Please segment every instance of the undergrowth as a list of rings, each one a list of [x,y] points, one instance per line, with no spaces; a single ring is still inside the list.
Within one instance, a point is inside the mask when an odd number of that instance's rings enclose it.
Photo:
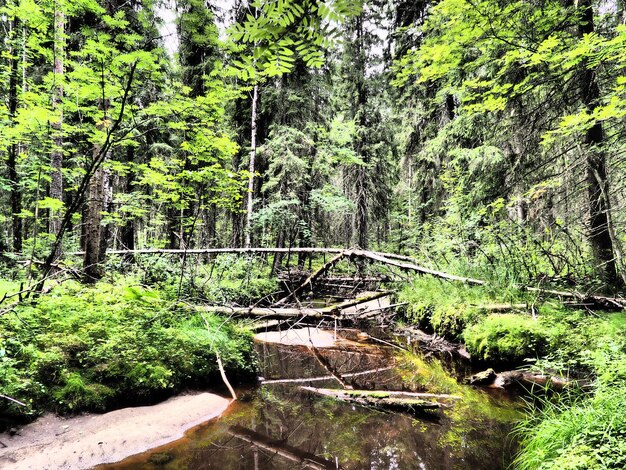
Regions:
[[[453,284],[423,277],[416,280],[399,292],[400,301],[408,302],[405,321],[454,340],[463,341],[474,358],[505,367],[521,365],[540,373],[559,374],[566,377],[585,378],[584,389],[567,388],[562,394],[545,394],[530,397],[527,418],[519,423],[516,431],[520,440],[520,451],[513,466],[522,470],[626,469],[626,313],[602,313],[568,309],[556,301],[541,301],[513,289],[501,287],[497,290]],[[534,311],[520,308],[512,313],[492,313],[485,305],[525,303],[534,307]]]
[[[204,318],[183,304],[172,301],[167,295],[135,283],[132,278],[123,278],[114,283],[101,282],[91,288],[70,281],[29,305],[24,304],[0,318],[0,393],[23,402],[25,406],[0,398],[0,412],[5,416],[35,415],[43,410],[70,412],[78,410],[104,410],[122,405],[146,402],[169,395],[184,387],[212,383],[221,384],[217,371],[215,351],[219,351],[231,378],[249,372],[252,366],[251,343],[248,335],[231,322],[210,314],[204,314]]]

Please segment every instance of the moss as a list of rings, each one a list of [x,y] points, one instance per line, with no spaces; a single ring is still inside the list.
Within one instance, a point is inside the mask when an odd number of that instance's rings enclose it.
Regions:
[[[471,355],[487,361],[518,362],[522,359],[539,357],[548,352],[557,334],[557,329],[533,318],[515,314],[505,314],[487,316],[477,323],[464,330],[463,337],[467,348]]]
[[[108,409],[112,404],[120,405],[140,403],[171,394],[185,386],[206,384],[219,379],[214,351],[219,350],[231,378],[244,375],[253,369],[251,338],[233,323],[212,315],[205,315],[205,319],[184,308],[172,309],[167,297],[156,291],[128,286],[137,284],[135,279],[123,279],[115,284],[100,283],[90,288],[70,283],[30,305],[22,305],[12,314],[0,317],[0,393],[25,402],[27,407],[17,407],[6,401],[0,402],[0,412],[13,416],[38,413],[44,410],[67,411]]]

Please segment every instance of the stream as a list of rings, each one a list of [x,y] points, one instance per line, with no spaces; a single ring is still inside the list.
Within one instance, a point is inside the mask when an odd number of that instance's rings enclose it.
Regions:
[[[99,469],[291,469],[295,468],[392,469],[505,469],[511,463],[517,446],[510,432],[521,415],[521,401],[501,391],[480,389],[462,384],[462,378],[471,372],[459,364],[388,346],[355,330],[325,331],[303,328],[290,331],[288,336],[277,332],[257,335],[255,342],[260,374],[258,388],[238,390],[239,400],[231,405],[223,416],[190,430],[183,439],[115,464],[100,466]],[[342,388],[342,379],[356,389],[379,390],[396,390],[454,395],[455,399],[446,407],[435,411],[392,412],[362,406],[318,395],[299,387]]]

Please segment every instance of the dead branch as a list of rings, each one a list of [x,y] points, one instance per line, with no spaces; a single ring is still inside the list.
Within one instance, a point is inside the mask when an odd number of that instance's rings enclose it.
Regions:
[[[264,380],[261,381],[261,385],[281,384],[288,383],[302,383],[320,381],[330,380],[335,379],[333,376],[330,375],[326,376],[322,376],[307,378],[280,379]],[[386,367],[353,373],[342,374],[342,378],[351,378],[365,375],[369,375],[394,369],[390,366]]]
[[[298,464],[305,468],[309,468],[319,470],[341,469],[343,467],[331,461],[327,460],[305,451],[285,444],[284,441],[275,440],[254,431],[238,425],[230,427],[228,432],[233,436],[237,438],[250,443],[259,448],[280,456]]]
[[[280,300],[276,302],[276,305],[282,305],[286,303],[289,299],[298,297],[296,296],[309,286],[312,287],[313,282],[321,276],[330,269],[341,260],[348,256],[350,252],[342,252],[334,257],[320,268],[309,276],[303,283],[294,290]]]

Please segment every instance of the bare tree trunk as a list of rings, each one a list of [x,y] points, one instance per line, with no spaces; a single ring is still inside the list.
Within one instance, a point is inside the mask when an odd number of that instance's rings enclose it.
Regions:
[[[599,265],[602,276],[606,282],[612,285],[622,284],[618,274],[616,252],[609,222],[610,203],[609,198],[609,183],[607,174],[606,151],[601,147],[605,140],[602,123],[598,121],[585,133],[584,140],[586,155],[587,182],[589,215],[589,239],[594,257]],[[580,82],[582,101],[591,114],[599,104],[600,90],[596,78],[596,71],[583,62],[581,69]],[[594,32],[594,18],[593,7],[590,0],[581,0],[578,5],[581,12],[581,18],[578,28],[578,32],[580,37]]]
[[[251,145],[249,167],[248,194],[247,201],[246,226],[245,241],[245,247],[250,247],[252,238],[252,229],[251,225],[253,210],[254,173],[255,171],[256,149],[257,127],[257,115],[258,93],[258,84],[255,84],[253,88],[251,120]]]
[[[357,134],[356,151],[365,164],[358,167],[356,173],[356,217],[355,224],[357,245],[367,251],[369,244],[368,232],[369,228],[368,205],[368,169],[366,165],[369,163],[369,157],[363,144],[367,127],[366,111],[367,99],[365,80],[365,47],[363,35],[363,17],[361,13],[355,20],[355,30],[356,34],[355,49],[355,67],[357,67],[357,82],[356,86],[357,100],[354,115],[359,119],[359,133]]]
[[[124,224],[120,228],[120,240],[123,247],[128,250],[135,250],[135,220],[131,218],[126,220]],[[131,194],[133,190],[133,186],[135,174],[131,166],[130,171],[126,174],[124,186],[125,187],[124,192],[127,194]],[[130,145],[127,149],[126,159],[128,163],[132,163],[135,158],[134,148]],[[132,254],[125,257],[127,261],[134,261],[134,257]]]
[[[10,188],[11,219],[12,221],[12,243],[14,252],[21,252],[23,239],[23,227],[21,215],[22,209],[22,202],[20,186],[20,182],[17,170],[17,159],[19,152],[19,146],[14,142],[8,146],[7,158],[8,176]],[[16,49],[14,45],[14,34],[19,28],[19,20],[17,19],[9,22],[9,78],[8,109],[9,119],[13,126],[18,106],[18,93],[17,89],[19,70],[18,61],[16,57]]]
[[[102,213],[104,201],[104,194],[103,182],[104,172],[102,168],[98,168],[94,173],[89,184],[89,191],[87,205],[85,224],[84,248],[85,252],[84,259],[84,272],[88,281],[95,281],[101,277],[101,273],[98,265],[100,261],[101,250],[100,246],[101,242],[101,229]],[[96,148],[93,153],[97,153],[100,150]]]
[[[369,245],[368,228],[368,209],[367,186],[367,169],[364,167],[359,167],[357,172],[356,187],[357,196],[356,213],[356,227],[357,245],[362,249],[367,250]]]
[[[104,260],[104,256],[106,252],[106,239],[103,240],[102,214],[106,207],[109,177],[108,172],[101,164],[94,171],[89,184],[85,225],[85,236],[84,247],[85,253],[83,263],[85,277],[87,282],[93,282],[99,279],[102,275],[99,264]],[[94,162],[100,157],[104,149],[98,145],[94,145],[93,152]],[[100,106],[104,113],[103,122],[106,121],[108,105],[105,98],[101,98]],[[106,155],[102,161],[106,161],[109,155]],[[101,128],[102,124],[98,126]]]
[[[111,171],[107,168],[102,168],[102,211],[109,213],[112,211],[113,193],[113,187],[111,179]],[[111,236],[111,223],[102,224],[102,217],[101,216],[100,229],[99,262],[105,261],[106,255],[106,251],[109,240]]]
[[[63,86],[65,42],[65,17],[64,12],[60,10],[58,5],[55,4],[54,21],[54,83],[52,95],[52,110],[58,112],[58,117],[56,121],[51,124],[53,132],[52,142],[51,163],[52,171],[49,190],[49,197],[63,201],[63,177],[62,173],[63,161],[63,138],[62,134],[63,120],[63,100],[64,90]],[[49,232],[56,235],[60,231],[61,219],[59,211],[50,211]],[[55,254],[57,258],[61,255],[61,245],[58,245]]]

